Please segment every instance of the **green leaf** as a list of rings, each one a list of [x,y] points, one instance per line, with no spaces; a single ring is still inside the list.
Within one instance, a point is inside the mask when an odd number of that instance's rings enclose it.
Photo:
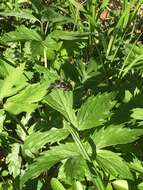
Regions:
[[[78,32],[68,31],[62,31],[56,30],[52,32],[51,35],[53,38],[59,40],[59,39],[64,40],[76,40],[83,39],[81,40],[88,39],[88,37],[89,33],[87,32],[80,32],[76,31]]]
[[[139,120],[143,120],[143,108],[135,108],[131,110],[133,111],[132,112],[131,117],[134,119]]]
[[[123,124],[119,125],[112,125],[105,127],[103,127],[99,130],[95,130],[94,135],[93,133],[92,138],[96,145],[97,149],[106,148],[104,147],[112,146],[120,144],[125,144],[133,142],[139,138],[139,136],[143,135],[143,129],[131,129],[126,127],[125,128]]]
[[[77,122],[76,118],[75,113],[72,107],[73,107],[73,95],[72,91],[66,91],[59,89],[53,89],[52,92],[47,95],[44,99],[44,103],[46,103],[53,108],[58,111],[70,122],[76,127],[77,127]]]
[[[44,46],[45,46],[50,49],[57,51],[59,50],[61,46],[61,42],[57,42],[57,41],[53,39],[51,34],[49,34],[43,42],[42,42]]]
[[[133,96],[129,90],[125,90],[125,94],[123,102],[126,103],[128,103],[133,97]]]
[[[106,190],[113,190],[111,183],[108,183],[107,188],[106,186]]]
[[[100,167],[105,171],[111,175],[117,177],[121,179],[131,179],[132,181],[133,177],[126,162],[124,161],[123,160],[118,154],[107,150],[98,150],[97,153],[96,160]]]
[[[129,163],[129,166],[133,171],[143,174],[143,167],[142,160],[141,162],[138,158],[134,158],[132,162]]]
[[[114,101],[113,100],[113,95],[111,94],[105,93],[103,94],[99,94],[95,96],[89,97],[84,104],[83,104],[78,112],[77,116],[78,122],[79,123],[78,126],[80,130],[90,129],[91,128],[96,127],[103,124],[109,116],[110,115],[110,111],[114,106],[116,102]]]
[[[73,183],[72,190],[84,190],[83,186],[82,185],[79,181],[76,181]]]
[[[47,87],[48,88],[49,88],[51,83],[53,83],[57,80],[60,80],[60,78],[55,70],[45,68],[44,66],[36,65],[35,64],[34,68],[38,73],[39,71],[39,74],[43,75],[43,78],[41,80],[43,79],[43,81],[46,81]]]
[[[95,60],[91,58],[88,63],[89,64],[83,64],[83,62],[81,61],[79,61],[77,69],[79,73],[79,74],[81,77],[81,82],[83,83],[89,79],[98,75],[99,74],[98,70],[100,67]]]
[[[6,162],[8,165],[8,169],[10,174],[12,174],[14,178],[20,174],[21,162],[21,157],[19,156],[20,146],[18,143],[14,143],[16,144],[12,144],[11,154],[10,152],[6,158]]]
[[[1,100],[6,97],[10,96],[14,94],[18,91],[25,87],[26,85],[26,81],[21,80],[23,79],[23,74],[24,66],[22,65],[16,68],[13,68],[8,76],[3,80],[1,80],[0,91],[0,100]]]
[[[38,83],[36,84],[28,85],[27,87],[18,94],[8,99],[4,105],[4,109],[11,113],[15,115],[20,113],[23,112],[31,112],[38,107],[38,102],[42,100],[42,99],[45,95],[47,92],[47,87],[45,83],[42,84]]]
[[[123,180],[117,180],[112,183],[114,188],[117,190],[129,190],[129,187],[127,181]]]
[[[50,6],[48,7],[44,7],[44,12],[43,10],[41,20],[45,22],[46,21],[47,23],[47,21],[53,24],[54,23],[62,23],[60,24],[64,23],[64,24],[68,23],[72,23],[75,21],[71,18],[66,16],[64,16],[58,12],[55,8],[54,10],[52,6],[51,8]]]
[[[67,183],[71,184],[76,180],[82,181],[86,175],[88,169],[85,161],[81,156],[77,156],[77,157],[70,158],[65,161],[61,167],[59,171],[59,175],[58,176],[61,180],[66,182]]]
[[[0,59],[0,77],[4,78],[5,77],[9,75],[11,70],[14,68],[10,65],[8,64],[7,63],[7,62],[2,59]]]
[[[80,154],[75,144],[73,143],[68,143],[64,144],[60,144],[62,145],[52,147],[51,150],[46,151],[41,154],[36,160],[35,158],[35,162],[31,164],[28,168],[28,169],[22,177],[21,180],[21,187],[22,187],[24,183],[30,179],[32,179],[38,177],[42,172],[46,171],[52,167],[55,164],[65,159],[74,157],[75,156],[79,156]]]
[[[20,12],[0,12],[0,15],[5,16],[19,17],[20,18],[31,20],[35,22],[36,21],[40,21],[28,11],[22,11]]]
[[[56,178],[52,178],[50,182],[52,189],[53,190],[65,190],[64,185],[63,187],[62,183],[59,183],[61,182],[57,179]]]
[[[138,190],[143,190],[143,182],[138,185]]]
[[[122,73],[122,77],[123,77],[133,68],[138,69],[136,70],[142,71],[143,69],[142,63],[143,61],[143,54],[142,56],[143,50],[143,46],[142,44],[138,45],[137,46],[135,42],[134,44],[126,44],[124,50],[125,48],[125,56],[123,65],[121,69],[120,74]]]
[[[65,129],[59,129],[53,128],[48,131],[44,132],[37,131],[39,132],[35,132],[29,135],[26,139],[23,146],[23,151],[26,153],[24,154],[30,155],[31,153],[35,153],[46,144],[48,143],[52,144],[56,142],[58,142],[66,138],[69,134],[69,132]],[[38,142],[37,140],[38,138]]]
[[[32,41],[30,44],[31,53],[33,57],[39,56],[43,56],[43,52],[44,46],[41,41]]]
[[[33,29],[29,29],[26,27],[22,25],[20,26],[14,31],[7,33],[3,34],[5,35],[1,37],[0,41],[3,43],[13,42],[24,41],[42,41],[42,39],[40,35],[34,30]]]

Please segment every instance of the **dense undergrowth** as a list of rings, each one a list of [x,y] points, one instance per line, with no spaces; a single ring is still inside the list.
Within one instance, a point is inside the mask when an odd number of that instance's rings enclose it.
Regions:
[[[0,5],[0,190],[107,190],[143,190],[143,72],[142,15],[142,0],[87,0],[83,1],[75,0],[7,0],[1,0]]]

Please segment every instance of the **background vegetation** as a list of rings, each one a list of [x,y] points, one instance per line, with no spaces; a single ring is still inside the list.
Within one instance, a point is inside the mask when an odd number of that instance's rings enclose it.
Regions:
[[[0,190],[99,190],[143,190],[143,93],[143,76],[142,13],[142,0],[87,0],[83,1],[75,0],[1,0],[0,5]]]

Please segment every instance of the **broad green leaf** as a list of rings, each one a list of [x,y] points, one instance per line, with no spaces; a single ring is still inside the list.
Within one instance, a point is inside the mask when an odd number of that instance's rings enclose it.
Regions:
[[[79,61],[78,64],[77,71],[78,69],[79,74],[81,77],[81,82],[83,83],[89,79],[98,75],[99,74],[98,70],[100,67],[96,62],[95,60],[91,58],[88,63],[89,64],[83,64],[83,61]]]
[[[44,66],[36,65],[35,64],[34,68],[36,71],[40,73],[41,76],[42,74],[43,78],[40,80],[45,81],[46,81],[47,85],[47,88],[49,88],[50,84],[55,82],[56,80],[60,80],[60,78],[55,70],[45,68]]]
[[[33,57],[33,58],[37,56],[43,56],[43,52],[44,46],[41,41],[32,41],[30,44],[31,53]]]
[[[70,122],[76,127],[77,127],[77,122],[74,110],[73,109],[73,95],[72,91],[66,91],[59,89],[53,89],[52,92],[47,95],[44,99],[44,103],[46,103],[53,108],[58,111]]]
[[[6,63],[7,62],[2,59],[0,59],[0,77],[4,78],[5,77],[9,74],[9,71],[13,69],[13,67]]]
[[[125,144],[133,142],[139,138],[139,136],[143,135],[143,129],[131,129],[126,127],[125,128],[123,124],[119,125],[110,125],[104,128],[103,126],[100,130],[95,130],[94,135],[93,133],[92,138],[95,143],[97,148],[99,149],[120,144]]]
[[[132,112],[131,117],[137,120],[143,120],[143,108],[134,108],[133,110],[132,108]]]
[[[15,115],[20,113],[23,112],[31,112],[38,107],[38,102],[42,100],[42,99],[45,95],[47,92],[47,87],[45,83],[42,84],[38,83],[36,84],[29,85],[18,94],[8,99],[4,105],[5,110],[6,110],[11,113]]]
[[[74,184],[72,183],[76,180],[82,181],[86,175],[88,169],[85,161],[81,156],[77,156],[77,157],[70,158],[66,160],[60,168],[58,177],[63,181],[67,182],[65,183]]]
[[[30,155],[31,153],[35,153],[46,144],[48,143],[52,144],[56,142],[58,142],[66,138],[69,134],[69,132],[65,129],[59,129],[53,128],[48,131],[44,132],[42,132],[38,131],[31,134],[27,137],[25,141],[23,147],[23,152],[24,150],[25,154]],[[38,138],[38,142],[37,140]]]
[[[66,31],[60,31],[56,30],[52,32],[51,35],[53,38],[59,40],[57,39],[66,40],[75,40],[84,39],[82,40],[87,39],[88,39],[88,37],[89,33],[87,32],[80,32]]]
[[[105,93],[103,94],[99,94],[95,96],[89,97],[84,104],[83,104],[78,112],[77,116],[78,122],[78,126],[80,130],[90,129],[91,128],[96,127],[103,124],[106,121],[110,114],[110,111],[114,106],[116,102],[113,99],[113,95],[111,94]]]
[[[8,16],[17,17],[30,20],[35,21],[40,21],[28,11],[22,11],[20,12],[0,12],[0,15],[4,16]]]
[[[84,188],[82,184],[78,181],[76,181],[73,183],[72,190],[84,190]]]
[[[126,180],[117,180],[112,183],[114,188],[117,190],[129,190],[129,188],[128,184]]]
[[[49,34],[44,41],[32,41],[30,45],[32,54],[33,56],[42,55],[43,57],[43,49],[45,48],[47,55],[48,60],[50,60],[49,58],[49,54],[54,54],[55,56],[55,52],[59,50],[62,44],[61,42],[57,42],[52,38],[51,38]]]
[[[50,7],[45,7],[44,12],[43,10],[41,20],[45,22],[46,21],[47,23],[47,21],[51,23],[64,23],[64,24],[68,23],[72,23],[74,22],[72,18],[65,16],[64,16],[59,12],[55,9],[52,8],[54,7],[52,7],[48,6]]]
[[[3,43],[13,42],[24,41],[42,41],[42,39],[40,35],[34,30],[33,29],[29,29],[26,27],[22,25],[20,26],[14,31],[7,33],[3,34],[5,35],[1,37],[0,41]]]
[[[138,190],[143,190],[143,182],[138,185]]]
[[[129,166],[133,171],[138,172],[142,174],[143,174],[143,165],[142,160],[141,162],[138,158],[134,158],[132,162],[129,163]]]
[[[133,97],[133,96],[129,90],[125,90],[125,94],[123,102],[126,103],[128,103]]]
[[[26,81],[23,81],[23,74],[24,66],[22,65],[16,68],[13,68],[8,76],[3,80],[1,80],[0,91],[0,100],[1,100],[6,97],[10,96],[14,94],[18,91],[25,87],[26,85]]]
[[[52,189],[53,190],[65,190],[64,185],[63,187],[62,183],[59,183],[61,182],[57,179],[56,178],[52,178],[50,182]]]
[[[74,23],[74,20],[72,18],[61,15],[57,16],[59,17],[50,18],[49,20],[53,23]]]
[[[131,179],[132,181],[133,177],[126,162],[124,161],[123,160],[118,154],[107,150],[98,150],[97,153],[96,160],[100,167],[105,171],[111,175],[117,177],[121,179]]]
[[[51,33],[50,36],[49,34],[43,42],[42,42],[44,46],[45,46],[49,49],[53,50],[54,51],[58,51],[61,47],[62,43],[60,42],[58,42],[52,38],[52,37]]]
[[[20,146],[18,143],[14,143],[16,144],[12,144],[11,154],[10,152],[6,158],[6,162],[8,165],[8,169],[10,174],[12,174],[14,178],[20,174],[21,162],[21,157],[19,156]]]
[[[111,184],[112,183],[108,183],[107,188],[106,186],[106,190],[113,190],[113,188]]]
[[[21,185],[22,187],[24,183],[30,179],[32,179],[38,177],[42,172],[46,171],[52,167],[55,164],[65,159],[74,157],[75,156],[79,156],[80,154],[75,144],[73,143],[65,143],[67,144],[62,144],[58,146],[51,147],[51,150],[46,151],[41,154],[37,159],[35,159],[34,163],[33,163],[29,166],[27,171],[25,173],[21,178]]]

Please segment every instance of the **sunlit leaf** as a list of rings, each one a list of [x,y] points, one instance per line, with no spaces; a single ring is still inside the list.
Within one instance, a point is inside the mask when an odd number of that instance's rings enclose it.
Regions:
[[[18,17],[19,18],[28,19],[34,21],[40,21],[28,11],[22,11],[20,12],[0,12],[0,15],[5,16]]]
[[[75,113],[73,109],[73,95],[71,91],[66,91],[59,89],[53,89],[51,93],[50,93],[44,98],[44,102],[46,103],[53,108],[58,111],[69,121],[76,127],[77,127],[77,123]]]
[[[124,161],[123,160],[117,153],[112,152],[108,150],[98,150],[97,153],[96,159],[100,167],[105,171],[107,171],[107,172],[115,177],[123,179],[133,179],[133,177],[126,162]]]
[[[20,174],[21,162],[21,157],[19,156],[20,146],[18,143],[14,143],[16,144],[12,144],[11,154],[10,152],[6,158],[6,161],[8,164],[9,173],[13,175],[13,177],[15,177],[19,175]]]
[[[51,130],[44,132],[42,132],[38,131],[31,134],[27,137],[25,141],[23,147],[23,152],[24,150],[25,154],[30,155],[31,153],[35,153],[46,144],[48,143],[52,144],[56,142],[58,142],[66,138],[69,134],[69,132],[65,129],[60,129],[52,128]],[[38,138],[38,142],[37,140]]]
[[[40,85],[42,84],[39,83],[35,84],[29,85],[18,94],[8,99],[4,105],[5,110],[6,110],[11,113],[15,115],[20,113],[23,112],[31,112],[38,107],[38,102],[44,97],[47,92],[47,88],[46,84]]]
[[[134,108],[133,110],[132,108],[132,112],[131,117],[137,120],[143,120],[143,108]]]
[[[110,111],[114,106],[116,102],[113,100],[113,96],[114,95],[105,93],[103,94],[99,94],[95,96],[90,97],[85,101],[87,102],[83,103],[77,115],[78,120],[79,124],[79,129],[82,130],[89,129],[95,127],[96,127],[103,124],[110,115]]]
[[[51,35],[54,39],[69,40],[73,40],[84,39],[88,39],[88,37],[89,33],[87,32],[79,32],[65,31],[60,31],[56,30],[52,32]]]
[[[67,183],[71,184],[76,180],[82,181],[84,178],[86,174],[88,169],[87,168],[86,162],[85,161],[81,156],[77,156],[77,157],[70,158],[65,161],[61,167],[59,171],[59,173],[58,177]]]
[[[1,80],[0,91],[0,100],[4,98],[5,97],[6,97],[10,96],[14,94],[18,91],[25,87],[26,85],[26,81],[24,82],[25,81],[21,80],[24,76],[23,75],[24,66],[22,64],[20,67],[14,68],[12,70],[8,76],[3,80]],[[19,82],[21,81],[21,83]]]
[[[52,167],[55,164],[67,158],[71,158],[75,156],[79,156],[80,154],[75,144],[73,143],[65,143],[67,144],[62,144],[58,146],[52,147],[51,150],[46,151],[41,154],[36,160],[35,158],[35,162],[28,167],[28,169],[24,175],[22,176],[21,181],[21,185],[22,187],[24,183],[30,179],[32,179],[38,177],[42,172],[46,171]]]
[[[1,42],[6,43],[11,42],[26,41],[42,41],[42,39],[40,35],[34,30],[33,29],[29,29],[26,27],[22,25],[19,27],[14,31],[7,33],[3,34],[5,35],[1,37],[0,40]]]
[[[112,146],[120,144],[125,144],[133,142],[138,139],[142,134],[143,136],[143,129],[131,129],[127,127],[123,127],[125,126],[121,124],[122,125],[111,125],[104,128],[104,127],[99,130],[95,130],[94,135],[93,133],[92,138],[95,143],[98,149],[103,148],[110,146]]]

